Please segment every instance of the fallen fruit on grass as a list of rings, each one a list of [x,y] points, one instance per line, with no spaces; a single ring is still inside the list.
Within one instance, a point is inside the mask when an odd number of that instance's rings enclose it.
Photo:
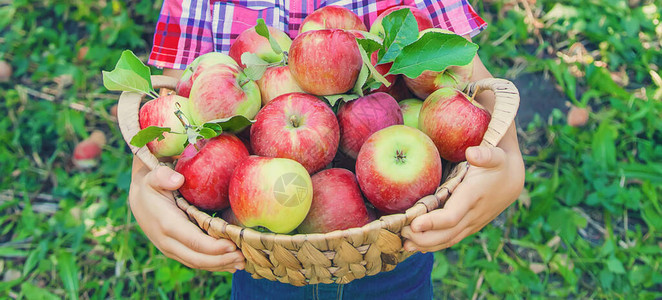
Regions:
[[[10,64],[3,60],[0,60],[0,82],[8,82],[11,77],[13,72],[12,67]]]
[[[569,126],[575,127],[579,127],[584,126],[587,122],[589,118],[589,113],[587,109],[583,108],[577,107],[573,105],[568,112],[567,117],[567,122]]]
[[[97,157],[102,153],[102,148],[106,142],[105,134],[101,131],[95,130],[88,138],[80,142],[74,149],[73,158],[73,162],[76,167],[83,169],[89,168],[93,167],[97,165]]]

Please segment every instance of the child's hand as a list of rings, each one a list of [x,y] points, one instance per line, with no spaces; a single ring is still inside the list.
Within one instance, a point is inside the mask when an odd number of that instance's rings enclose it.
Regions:
[[[215,239],[205,234],[189,220],[185,213],[178,208],[170,191],[175,190],[183,184],[184,180],[182,175],[165,166],[160,166],[151,171],[135,156],[133,162],[132,181],[129,196],[129,203],[136,220],[147,236],[158,249],[168,257],[176,260],[192,268],[214,271],[224,271],[233,272],[244,267],[244,257],[232,241],[224,239]]]
[[[467,148],[466,156],[470,166],[464,179],[457,187],[442,209],[438,209],[418,217],[413,220],[409,226],[403,228],[402,234],[407,240],[404,245],[405,249],[411,251],[418,250],[424,252],[435,251],[451,247],[466,237],[478,231],[488,224],[510,205],[519,195],[522,189],[524,181],[524,167],[521,155],[516,140],[514,146],[510,143],[509,147],[489,147],[483,146]]]

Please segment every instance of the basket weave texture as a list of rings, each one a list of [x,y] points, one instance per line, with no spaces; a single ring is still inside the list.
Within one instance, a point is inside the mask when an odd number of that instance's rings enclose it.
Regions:
[[[218,217],[213,217],[191,205],[176,192],[174,194],[178,207],[187,213],[191,221],[195,223],[210,236],[232,240],[242,252],[246,260],[246,270],[255,278],[263,278],[299,286],[320,283],[347,283],[363,277],[390,270],[414,253],[403,249],[404,238],[400,235],[402,228],[410,224],[413,219],[428,212],[441,207],[464,177],[469,166],[466,162],[456,164],[444,164],[443,184],[433,194],[422,198],[404,213],[386,215],[362,227],[321,234],[304,234],[288,235],[259,232],[255,230],[230,224]],[[488,89],[495,93],[495,104],[490,122],[481,145],[494,146],[498,144],[515,117],[519,104],[519,93],[515,86],[507,80],[489,78],[472,83],[466,88],[470,97]],[[145,147],[138,148],[128,143],[139,130],[138,112],[145,95],[132,92],[124,92],[120,97],[118,105],[119,124],[123,137],[133,152],[151,169],[159,165],[159,160]],[[169,77],[161,76],[151,76],[154,88],[166,88],[174,90],[177,80]]]

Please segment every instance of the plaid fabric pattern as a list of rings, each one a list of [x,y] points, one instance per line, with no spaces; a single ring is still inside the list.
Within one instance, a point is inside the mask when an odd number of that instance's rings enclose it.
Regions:
[[[476,13],[467,0],[297,0],[231,0],[227,1],[211,0],[164,0],[154,36],[153,45],[148,64],[161,68],[183,69],[197,57],[205,53],[213,51],[227,53],[231,44],[241,32],[255,25],[258,18],[264,19],[266,24],[284,31],[294,38],[306,16],[314,10],[327,5],[336,5],[348,8],[361,17],[366,25],[371,24],[382,11],[397,5],[414,6],[429,13],[435,27],[451,30],[457,34],[473,36],[485,28],[486,24]]]

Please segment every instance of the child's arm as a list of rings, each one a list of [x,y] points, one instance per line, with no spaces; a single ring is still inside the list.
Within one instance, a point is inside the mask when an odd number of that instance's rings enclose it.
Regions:
[[[244,267],[244,257],[232,241],[224,239],[216,239],[207,235],[191,222],[183,211],[177,207],[171,192],[179,188],[184,182],[184,177],[170,168],[162,166],[150,171],[138,158],[134,156],[129,197],[129,204],[138,224],[150,241],[166,256],[176,260],[192,268],[214,271],[224,271],[233,272]],[[184,70],[168,69],[163,69],[163,75],[179,78]]]
[[[517,139],[514,122],[496,148],[482,146],[468,148],[466,152],[467,160],[471,165],[464,179],[455,190],[442,209],[438,209],[414,219],[411,224],[403,229],[402,234],[407,240],[404,245],[405,249],[412,251],[417,250],[424,252],[435,251],[451,247],[466,237],[478,231],[488,224],[510,205],[519,195],[524,185],[524,166]],[[473,81],[493,77],[476,55]],[[475,98],[491,112],[494,105],[494,93],[486,92]]]
[[[201,231],[196,225],[189,221],[185,213],[176,206],[171,191],[175,190],[183,184],[184,177],[167,166],[160,166],[151,171],[135,156],[133,160],[132,179],[129,196],[129,203],[134,216],[138,224],[153,244],[168,257],[176,260],[192,268],[202,269],[210,271],[224,271],[233,272],[244,267],[244,257],[236,248],[235,244],[229,240],[212,238]]]

